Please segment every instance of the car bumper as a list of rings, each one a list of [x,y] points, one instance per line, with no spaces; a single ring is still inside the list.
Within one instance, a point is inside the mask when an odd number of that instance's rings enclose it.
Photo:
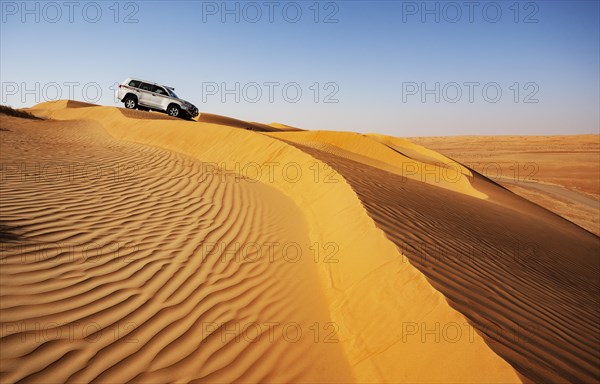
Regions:
[[[197,108],[195,107],[190,107],[192,108],[184,109],[183,109],[186,113],[192,117],[192,118],[198,116],[199,112]]]

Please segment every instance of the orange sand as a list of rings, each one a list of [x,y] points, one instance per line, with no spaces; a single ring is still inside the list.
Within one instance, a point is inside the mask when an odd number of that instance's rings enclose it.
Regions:
[[[178,121],[163,115],[63,101],[41,104],[28,111],[51,120],[37,121],[1,116],[2,181],[0,198],[3,247],[0,263],[0,379],[4,382],[28,381],[173,382],[341,382],[504,383],[543,378],[583,380],[597,375],[597,299],[592,290],[598,286],[597,237],[483,179],[447,157],[404,140],[377,135],[298,131],[280,124],[263,125],[203,113],[197,122]],[[536,343],[491,336],[481,324],[547,327],[532,333]],[[511,254],[514,241],[538,242],[544,251],[540,267],[526,258],[528,268],[518,268],[524,260]],[[431,261],[421,255],[436,256],[436,251],[414,252],[417,244],[447,249],[449,257]],[[474,260],[456,260],[477,243],[483,252],[498,251],[496,259],[477,253]],[[79,171],[60,173],[69,166]]]

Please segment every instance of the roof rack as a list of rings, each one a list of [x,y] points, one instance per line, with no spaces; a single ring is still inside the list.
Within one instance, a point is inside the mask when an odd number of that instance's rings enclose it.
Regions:
[[[154,85],[162,86],[171,90],[174,91],[175,89],[174,87],[166,86],[156,82],[145,80],[135,77],[130,77],[127,79],[140,81],[146,83],[148,83]]]

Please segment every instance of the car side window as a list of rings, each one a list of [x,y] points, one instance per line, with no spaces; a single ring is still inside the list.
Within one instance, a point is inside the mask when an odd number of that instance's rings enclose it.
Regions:
[[[142,81],[139,88],[142,90],[149,91],[153,91],[153,86],[151,84],[143,83]]]
[[[139,88],[141,82],[136,80],[131,80],[133,81],[130,81],[128,85],[132,87]]]
[[[168,95],[168,94],[162,87],[156,86],[154,88],[154,92],[158,94],[164,95]]]

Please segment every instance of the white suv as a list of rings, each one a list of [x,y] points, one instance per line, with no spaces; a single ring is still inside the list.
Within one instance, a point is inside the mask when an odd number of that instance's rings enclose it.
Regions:
[[[128,78],[119,85],[116,93],[116,97],[123,102],[126,108],[130,109],[153,110],[163,112],[175,117],[189,119],[198,116],[198,109],[192,104],[178,97],[174,92],[174,88],[143,80]]]

